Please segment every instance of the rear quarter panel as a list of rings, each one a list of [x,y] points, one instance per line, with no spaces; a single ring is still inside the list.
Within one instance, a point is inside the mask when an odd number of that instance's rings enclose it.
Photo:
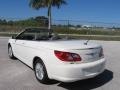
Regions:
[[[32,68],[33,68],[33,60],[35,57],[39,57],[44,63],[46,67],[48,74],[49,77],[51,78],[51,77],[54,71],[55,72],[56,71],[55,66],[58,65],[63,64],[63,62],[62,62],[55,57],[54,53],[54,49],[52,49],[44,47],[46,45],[43,46],[44,43],[35,41],[28,41],[26,42],[24,48],[25,46],[24,53],[24,59],[20,60],[23,62]]]

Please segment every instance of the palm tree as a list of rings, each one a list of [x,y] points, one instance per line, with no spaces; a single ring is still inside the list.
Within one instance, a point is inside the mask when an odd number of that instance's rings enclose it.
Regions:
[[[64,0],[30,0],[30,4],[29,2],[30,7],[35,8],[33,9],[39,10],[41,8],[48,8],[48,21],[49,19],[48,29],[51,29],[51,25],[52,21],[51,16],[51,8],[54,7],[61,8],[59,7],[63,4],[66,4],[66,1]]]

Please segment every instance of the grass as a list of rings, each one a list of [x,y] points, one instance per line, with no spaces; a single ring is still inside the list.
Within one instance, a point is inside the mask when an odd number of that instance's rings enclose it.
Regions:
[[[56,33],[58,33],[62,35],[63,36],[67,34],[72,38],[80,39],[84,39],[99,40],[116,41],[120,41],[120,35],[119,37],[120,33],[120,30],[113,30],[115,31],[109,30],[99,30],[87,29],[73,30],[69,29],[66,27],[53,27],[53,31]],[[7,25],[9,26],[0,25],[0,36],[6,36],[10,37],[17,34],[14,33],[17,33],[23,30],[23,28],[24,28],[26,27],[15,26],[11,26]]]
[[[120,36],[109,36],[101,35],[103,36],[97,35],[69,35],[68,33],[68,37],[76,39],[81,39],[94,40],[99,40],[112,41],[120,41]],[[14,35],[18,35],[17,34],[5,33],[0,33],[0,36],[10,37]],[[61,36],[67,36],[65,34],[61,34]]]
[[[63,28],[56,28],[55,27],[54,32],[65,34],[77,34],[90,35],[120,35],[120,30],[113,30],[115,31],[109,30],[101,30],[103,29],[99,30],[93,29],[95,30],[91,29],[86,29],[74,30]]]
[[[112,37],[108,36],[110,37],[102,36],[103,37],[95,36],[72,36],[72,38],[81,39],[94,40],[99,40],[112,41],[120,41],[120,37]]]

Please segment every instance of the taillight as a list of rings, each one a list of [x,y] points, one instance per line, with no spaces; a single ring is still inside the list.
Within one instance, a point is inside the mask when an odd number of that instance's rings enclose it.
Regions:
[[[59,59],[63,61],[69,62],[73,61],[71,62],[76,61],[81,61],[81,57],[77,54],[68,52],[58,51],[54,51],[55,56]]]
[[[101,48],[99,56],[100,57],[104,56],[103,49],[104,48]]]

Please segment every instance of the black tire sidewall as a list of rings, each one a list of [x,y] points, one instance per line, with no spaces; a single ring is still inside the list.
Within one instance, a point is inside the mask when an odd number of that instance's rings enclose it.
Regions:
[[[8,52],[10,58],[13,59],[14,58],[13,51],[11,45],[9,45],[8,48]],[[12,55],[9,54],[10,53],[9,50],[11,48]]]
[[[36,79],[41,83],[46,84],[47,83],[49,79],[48,80],[48,76],[44,63],[39,59],[37,59],[34,66],[34,70]],[[37,77],[35,68],[37,63],[40,63],[43,67],[44,75],[42,80],[41,78],[41,80]]]

